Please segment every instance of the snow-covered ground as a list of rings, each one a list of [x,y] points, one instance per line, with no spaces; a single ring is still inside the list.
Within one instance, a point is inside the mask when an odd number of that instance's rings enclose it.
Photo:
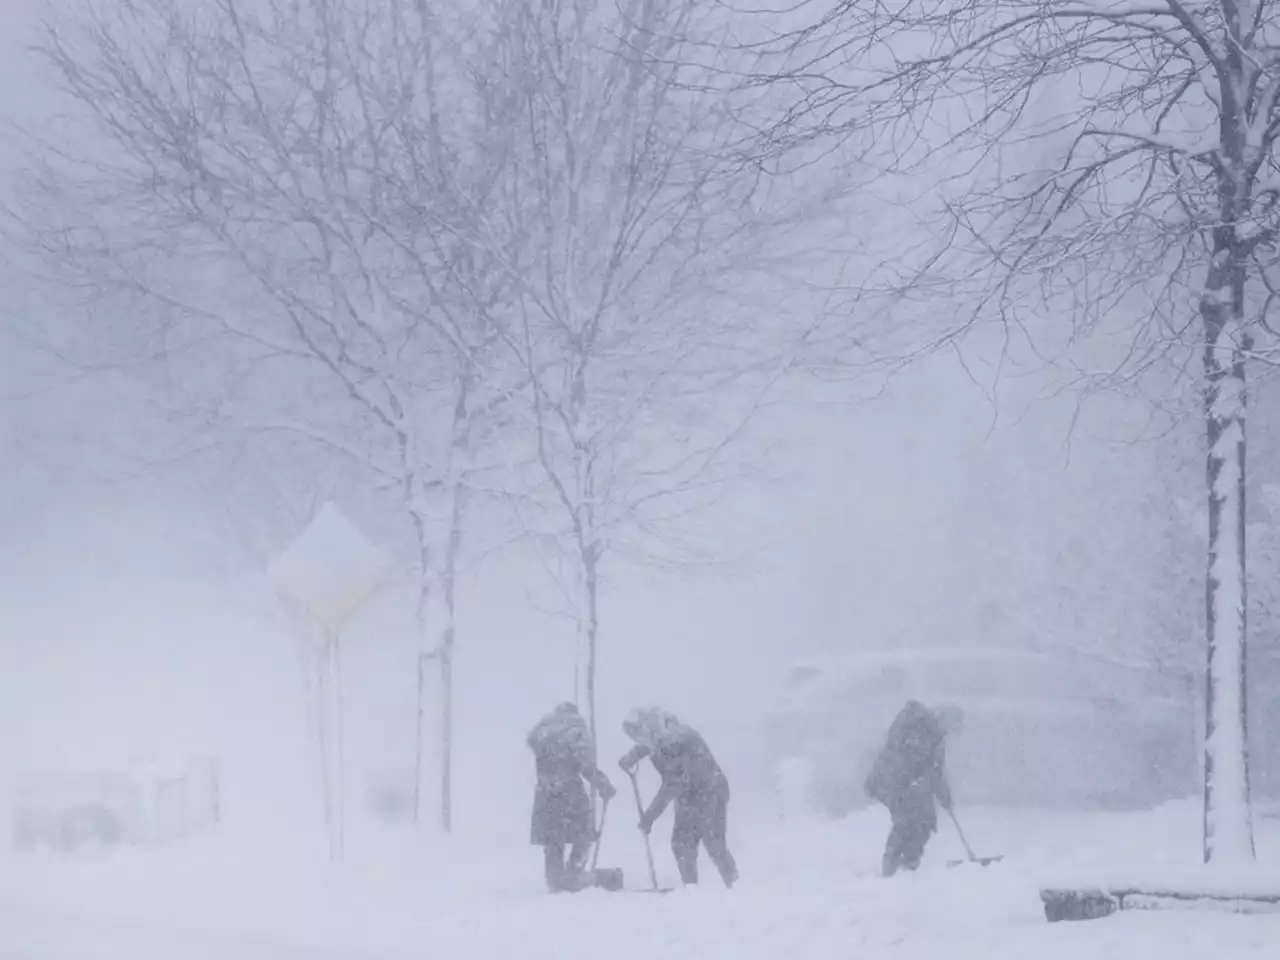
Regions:
[[[237,849],[229,841],[206,837],[160,854],[119,856],[96,862],[69,862],[43,857],[6,859],[0,872],[0,958],[172,960],[306,960],[310,958],[525,958],[649,960],[660,958],[909,958],[970,956],[984,960],[1039,958],[1253,958],[1272,957],[1280,940],[1280,916],[1242,916],[1194,912],[1128,913],[1089,923],[1048,925],[1042,917],[1038,883],[1066,872],[1104,879],[1138,869],[1144,876],[1184,875],[1196,867],[1198,811],[1189,803],[1142,814],[1112,815],[967,810],[965,828],[978,853],[1004,853],[1007,859],[991,867],[945,867],[962,849],[945,823],[919,873],[883,880],[874,876],[885,824],[880,811],[863,812],[837,824],[749,820],[733,825],[744,880],[732,891],[723,891],[712,872],[701,889],[660,896],[597,893],[552,897],[540,892],[538,850],[415,848],[401,837],[365,843],[341,869],[281,848]],[[631,887],[646,886],[643,846],[621,816],[606,841],[600,862],[624,867]],[[1280,870],[1280,824],[1259,821],[1260,874],[1270,877]],[[654,833],[662,882],[676,879],[664,838]]]

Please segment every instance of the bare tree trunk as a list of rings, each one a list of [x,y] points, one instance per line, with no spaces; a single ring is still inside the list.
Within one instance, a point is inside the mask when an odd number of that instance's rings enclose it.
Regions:
[[[413,823],[420,826],[422,818],[422,785],[425,767],[425,717],[427,694],[427,663],[435,655],[430,649],[419,649],[417,660],[415,703],[413,784]],[[431,592],[429,578],[429,550],[426,540],[426,522],[419,513],[411,508],[415,532],[419,539],[420,551],[420,579],[416,615],[419,642],[424,644],[428,633],[428,610]]]
[[[341,643],[335,634],[329,645],[329,665],[332,682],[332,724],[334,816],[334,829],[332,855],[337,861],[345,858],[346,794],[345,703]]]
[[[599,608],[598,610],[600,549],[596,538],[586,539],[580,525],[578,542],[581,566],[580,593],[579,602],[583,605],[578,614],[578,649],[575,656],[575,698],[579,695],[579,675],[585,674],[582,694],[585,700],[586,718],[592,746],[592,761],[598,763],[597,684]],[[593,781],[589,789],[591,807],[595,812],[598,799],[598,790]],[[580,662],[585,648],[585,665]]]
[[[423,645],[417,657],[414,732],[413,793],[413,821],[416,827],[422,824],[422,788],[426,763],[425,748],[426,742],[427,664],[434,657],[439,656],[439,651],[430,649],[426,645],[429,634],[429,608],[432,590],[430,577],[432,558],[425,490],[417,474],[418,458],[410,437],[402,432],[399,437],[400,453],[405,476],[407,505],[418,547],[419,582],[416,615],[419,643]]]
[[[440,735],[441,762],[440,775],[440,825],[443,832],[450,833],[452,829],[452,805],[453,783],[452,758],[453,748],[453,665],[452,638],[453,628],[451,624],[445,631],[449,636],[447,646],[440,651],[441,698],[440,703],[441,728]]]
[[[452,830],[453,685],[454,652],[456,637],[456,587],[457,565],[462,536],[462,523],[465,510],[466,492],[464,485],[460,482],[453,484],[449,538],[446,549],[442,574],[442,598],[444,603],[445,617],[439,650],[441,687],[440,718],[440,764],[440,821],[442,830],[447,833]]]
[[[443,607],[443,620],[436,649],[421,652],[418,660],[415,741],[415,785],[414,798],[415,824],[421,820],[421,787],[424,765],[427,686],[427,661],[434,658],[438,661],[439,677],[439,824],[443,833],[450,833],[453,825],[454,659],[456,640],[456,601],[457,569],[463,537],[463,527],[467,507],[466,458],[470,451],[472,419],[469,404],[473,378],[468,373],[459,379],[451,431],[448,485],[449,507],[449,530],[441,565],[440,597]],[[423,582],[419,593],[418,616],[420,636],[427,636],[430,589],[425,573],[429,555],[426,540],[426,522],[420,514],[415,513],[415,522],[422,544]]]
[[[1245,354],[1248,348],[1243,322],[1245,257],[1232,226],[1220,228],[1200,308],[1204,327],[1205,412],[1207,436],[1208,547],[1206,589],[1207,672],[1205,702],[1204,833],[1203,860],[1238,863],[1252,860],[1255,855],[1249,796],[1246,683],[1246,559],[1245,514],[1246,399]]]
[[[424,762],[424,733],[426,690],[426,673],[429,656],[428,651],[420,650],[416,660],[415,719],[412,806],[414,825],[420,825],[421,819],[422,785]],[[424,628],[423,621],[420,615],[418,624],[420,636]]]
[[[454,658],[456,639],[456,599],[457,571],[468,499],[466,481],[472,437],[473,420],[470,405],[474,372],[468,368],[459,376],[451,430],[448,473],[449,515],[449,530],[443,560],[441,590],[444,609],[444,620],[438,652],[440,672],[440,825],[445,834],[451,832],[453,805]]]
[[[597,548],[592,543],[583,554],[584,576],[583,582],[586,613],[584,625],[586,652],[586,697],[589,729],[593,746],[597,744],[597,662],[599,614],[598,607],[598,590],[599,586],[598,565],[599,560]]]

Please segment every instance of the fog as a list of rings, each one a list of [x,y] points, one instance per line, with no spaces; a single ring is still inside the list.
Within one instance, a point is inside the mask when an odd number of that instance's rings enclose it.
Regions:
[[[632,706],[660,703],[699,726],[743,784],[744,799],[765,790],[758,739],[765,712],[795,662],[810,655],[913,646],[1104,645],[1105,602],[1108,584],[1136,578],[1124,553],[1099,554],[1079,541],[1079,527],[1135,510],[1144,498],[1121,484],[1151,458],[1147,445],[1113,445],[1069,424],[1075,405],[1011,406],[1007,424],[957,362],[941,357],[899,377],[877,400],[789,407],[779,414],[790,431],[788,475],[745,490],[716,516],[718,527],[752,530],[754,547],[723,566],[665,569],[620,563],[602,595],[601,756],[622,755],[628,744],[618,724]],[[199,497],[162,465],[102,485],[69,472],[49,473],[34,459],[37,482],[12,483],[19,508],[8,515],[5,559],[4,742],[7,770],[126,764],[191,752],[217,755],[224,768],[227,829],[276,832],[307,821],[324,844],[308,744],[304,659],[309,629],[272,590],[264,561],[236,537],[224,503]],[[549,607],[543,566],[515,548],[476,564],[460,592],[457,712],[457,830],[461,836],[516,845],[525,840],[530,772],[524,735],[537,717],[573,692],[574,629]],[[412,751],[415,635],[401,573],[345,629],[351,803],[380,772],[402,770]],[[1070,610],[1071,626],[1033,619],[1051,606]],[[1110,473],[1120,477],[1105,503],[1092,496]],[[1141,635],[1122,654],[1142,656]],[[1052,589],[1042,606],[1026,597]],[[80,418],[111,417],[102,406]]]
[[[1187,290],[1096,257],[1067,292],[1048,283],[1025,321],[950,326],[991,292],[966,258],[944,284],[927,261],[929,199],[986,182],[931,155],[862,188],[884,151],[808,155],[764,197],[740,171],[699,192],[618,296],[617,320],[593,355],[573,322],[592,295],[599,234],[650,230],[577,216],[607,194],[603,173],[521,194],[531,164],[504,159],[523,148],[552,170],[580,163],[538,141],[479,149],[495,110],[536,108],[489,95],[463,27],[433,19],[459,61],[446,133],[478,151],[469,164],[441,148],[431,158],[454,177],[490,162],[515,184],[486,194],[468,179],[430,231],[423,211],[370,215],[367,234],[352,229],[323,158],[294,176],[303,206],[322,195],[324,244],[298,238],[272,219],[297,199],[261,188],[252,120],[205,104],[205,141],[244,136],[190,183],[130,143],[182,141],[181,123],[93,128],[94,93],[33,55],[35,0],[0,0],[0,108],[5,116],[0,336],[0,810],[0,928],[0,955],[263,956],[321,956],[542,956],[566,924],[596,924],[573,952],[635,940],[637,956],[774,955],[894,955],[905,942],[931,956],[967,937],[978,956],[1022,955],[1043,945],[981,930],[1027,925],[1046,871],[1138,865],[1160,883],[1199,863],[1210,834],[1206,780],[1205,438],[1191,347],[1146,319]],[[598,890],[547,908],[541,851],[529,841],[538,777],[529,731],[566,700],[595,724],[595,760],[620,794],[595,854],[626,871],[625,890],[690,887],[667,817],[647,848],[618,758],[642,740],[622,723],[635,708],[662,708],[701,736],[732,790],[729,837],[743,874],[737,900],[619,906]],[[1240,794],[1250,845],[1267,865],[1280,849],[1271,810],[1280,799],[1279,478],[1270,359],[1249,387],[1247,628],[1249,771]],[[871,793],[872,762],[906,700],[964,707],[958,733],[934,710],[953,790],[914,887],[878,888],[890,817]],[[22,835],[40,796],[136,776],[156,764],[198,798],[165,829],[87,850],[60,824],[37,850]],[[270,571],[325,506],[337,510],[389,565],[374,590],[326,633]],[[145,51],[197,10],[236,34],[238,4],[183,0],[172,15],[146,0],[156,18],[119,47],[155,67],[145,78],[179,103],[186,94]],[[475,34],[515,61],[539,13],[497,0],[476,7]],[[341,746],[323,745],[315,684],[325,640],[340,659]],[[452,825],[441,831],[441,659],[452,636]],[[334,846],[320,767],[339,756],[344,849]],[[188,64],[190,88],[218,90],[225,35]],[[697,158],[705,123],[680,92],[667,109]],[[1266,939],[1192,925],[1154,927],[1172,958],[1189,936]],[[401,64],[405,12],[360,64]],[[1014,167],[1061,133],[998,150]],[[678,231],[706,204],[725,208],[690,240]],[[587,622],[598,625],[594,704],[588,692]],[[601,157],[634,133],[631,119],[599,135]],[[656,760],[637,780],[646,797],[660,789]],[[293,143],[284,154],[321,157],[327,145]],[[671,167],[696,180],[698,167],[680,151]],[[933,117],[917,134],[924,144],[950,121]],[[313,42],[329,11],[297,26]],[[1000,296],[1033,302],[1019,277]],[[721,884],[704,856],[702,890]],[[517,25],[490,32],[484,12]],[[207,762],[209,788],[189,786]]]

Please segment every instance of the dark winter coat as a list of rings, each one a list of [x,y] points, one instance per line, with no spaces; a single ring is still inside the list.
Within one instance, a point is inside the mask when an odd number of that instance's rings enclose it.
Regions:
[[[537,779],[531,822],[531,842],[536,845],[587,843],[596,838],[593,811],[583,780],[589,781],[604,794],[612,795],[614,791],[608,779],[596,766],[594,749],[585,721],[567,704],[543,719],[528,736],[527,743],[534,754]]]
[[[661,778],[661,788],[650,805],[647,817],[655,821],[673,800],[680,805],[714,806],[728,802],[730,792],[727,778],[701,735],[694,729],[671,718],[673,722],[657,730],[646,730],[648,743],[639,743],[619,761],[624,768],[632,768],[643,758],[648,757]]]
[[[948,810],[952,801],[950,788],[945,771],[945,735],[941,725],[932,711],[916,701],[909,701],[898,714],[887,733],[885,743],[873,764],[865,785],[867,795],[888,806],[895,820],[906,819],[936,825],[935,797]]]

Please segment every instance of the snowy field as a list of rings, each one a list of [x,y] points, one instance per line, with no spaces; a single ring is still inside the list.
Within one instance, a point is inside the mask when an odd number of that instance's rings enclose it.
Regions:
[[[1037,893],[1039,883],[1067,873],[1104,879],[1136,870],[1145,876],[1183,876],[1195,866],[1198,811],[1190,803],[1143,814],[1104,816],[968,811],[965,827],[978,853],[1004,853],[1006,860],[989,868],[945,866],[962,851],[945,824],[919,873],[883,880],[875,876],[884,822],[881,812],[860,813],[839,824],[754,821],[735,824],[743,882],[727,893],[711,873],[701,889],[662,896],[594,892],[553,898],[540,891],[538,850],[412,850],[387,836],[380,850],[370,841],[340,869],[278,848],[250,853],[210,837],[161,854],[121,856],[96,862],[65,862],[43,857],[5,860],[0,881],[0,958],[7,960],[108,960],[305,960],[309,958],[498,958],[502,960],[708,958],[1045,958],[1271,958],[1280,943],[1280,916],[1244,916],[1199,912],[1134,912],[1082,924],[1046,924]],[[608,836],[600,863],[625,867],[629,887],[646,885],[643,847],[628,823]],[[1265,866],[1280,859],[1280,823],[1262,819],[1258,849]],[[674,883],[674,868],[660,827],[655,848],[663,883]]]

